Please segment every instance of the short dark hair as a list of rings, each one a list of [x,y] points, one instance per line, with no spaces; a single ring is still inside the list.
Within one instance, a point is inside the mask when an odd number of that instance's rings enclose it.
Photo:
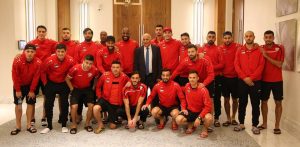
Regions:
[[[92,36],[93,34],[93,30],[89,28],[85,28],[83,31],[83,35],[84,34],[89,31],[91,31]]]
[[[38,29],[42,28],[43,30],[44,28],[47,33],[47,29],[44,25],[40,25],[38,26],[37,27],[37,32],[38,30]]]
[[[136,74],[138,74],[140,76],[139,72],[138,71],[134,71],[131,73],[131,77],[132,76]]]
[[[223,37],[227,35],[231,36],[232,38],[232,32],[228,31],[226,31],[223,33]]]
[[[161,72],[161,74],[164,72],[170,72],[171,75],[171,70],[167,68],[163,68]]]
[[[195,70],[191,70],[190,69],[189,74],[197,74],[198,76],[198,72]]]
[[[33,44],[26,44],[26,47],[25,45],[24,50],[31,49],[36,50],[36,46]]]
[[[66,45],[62,44],[57,44],[56,49],[64,49],[66,51],[67,50]]]
[[[207,33],[207,35],[211,34],[216,35],[215,31],[210,31]]]
[[[62,30],[69,30],[70,32],[70,28],[64,27],[66,28],[62,28]]]
[[[88,54],[89,55],[86,55],[84,59],[86,60],[93,61],[94,61],[94,57],[92,55]]]
[[[189,44],[187,47],[189,50],[189,48],[193,48],[197,51],[198,50],[197,46],[193,44]]]
[[[186,32],[185,32],[181,34],[181,37],[186,36],[189,38],[190,38],[189,34]]]
[[[110,35],[111,36],[107,36],[106,41],[107,42],[111,41],[115,43],[115,37]]]
[[[165,28],[162,26],[164,25],[158,24],[154,27],[156,27]]]
[[[113,64],[117,64],[121,65],[121,62],[119,60],[115,60],[112,62],[112,66]]]
[[[264,32],[264,35],[268,34],[272,34],[274,37],[274,32],[272,30],[268,30]]]

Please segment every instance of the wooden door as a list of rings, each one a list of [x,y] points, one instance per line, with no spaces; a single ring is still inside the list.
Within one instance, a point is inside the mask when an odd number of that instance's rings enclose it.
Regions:
[[[62,28],[66,28],[64,27],[70,28],[70,0],[57,0],[57,12],[58,18],[57,16],[58,20],[58,40],[60,41],[62,40],[61,36],[62,32]]]
[[[233,3],[233,29],[232,27],[233,33],[233,37],[235,42],[243,44],[244,28],[244,0],[234,0]]]
[[[131,33],[131,39],[133,39],[137,41],[139,41],[141,22],[141,5],[129,5],[127,6],[123,5],[119,5],[113,4],[113,35],[115,36],[116,40],[116,41],[120,41],[122,38],[121,39],[122,28],[127,27],[128,27]]]
[[[142,32],[151,34],[152,38],[155,36],[155,32],[154,32],[156,24],[160,24],[164,26],[168,26],[171,27],[171,0],[143,0],[142,3],[143,4],[142,11],[142,22],[143,20],[142,29],[143,29]]]

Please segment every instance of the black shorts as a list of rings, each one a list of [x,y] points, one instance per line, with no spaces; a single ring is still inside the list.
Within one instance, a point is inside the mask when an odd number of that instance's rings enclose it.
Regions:
[[[126,115],[124,107],[122,106],[115,105],[111,104],[107,101],[105,99],[101,98],[102,99],[98,99],[95,105],[100,105],[102,109],[102,113],[103,111],[107,111],[108,113],[108,119],[110,123],[114,123],[118,120],[118,116],[121,116],[122,118],[126,118]]]
[[[237,77],[233,78],[231,78],[223,77],[222,80],[222,95],[225,97],[230,97],[230,94],[232,98],[238,98],[238,79]]]
[[[211,83],[206,86],[206,88],[207,88],[209,92],[210,98],[214,98],[215,92],[215,83],[213,80]]]
[[[162,115],[166,116],[166,117],[170,116],[170,113],[175,109],[179,110],[179,106],[172,106],[168,108],[163,106],[160,104],[158,106],[162,111]]]
[[[80,101],[83,101],[85,103],[89,103],[94,104],[95,102],[94,93],[92,89],[93,88],[88,87],[90,88],[79,89],[75,88],[74,89],[71,93],[71,96],[70,101],[71,105],[78,104],[79,104]]]
[[[261,100],[263,100],[264,101],[269,99],[271,91],[272,91],[273,96],[274,100],[280,101],[283,100],[283,82],[281,81],[279,82],[262,82],[262,93]]]
[[[21,86],[22,100],[23,101],[26,96],[26,103],[29,104],[35,104],[36,102],[36,98],[32,99],[29,99],[28,95],[30,90],[30,85],[25,85],[27,86]],[[16,97],[16,91],[17,90],[13,89],[14,103],[14,104],[18,105],[18,101],[19,99],[20,98]],[[36,96],[38,93],[38,89],[36,89],[34,93],[35,93]]]
[[[198,117],[200,113],[201,112],[193,112],[189,110],[186,111],[188,111],[188,115],[186,115],[182,112],[179,114],[182,115],[187,119],[187,122],[194,122]]]

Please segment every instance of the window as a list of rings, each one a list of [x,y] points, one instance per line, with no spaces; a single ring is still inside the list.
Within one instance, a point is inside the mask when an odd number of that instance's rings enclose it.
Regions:
[[[80,6],[80,34],[82,34],[83,30],[88,27],[89,24],[87,23],[89,22],[88,15],[88,4],[87,0],[82,0]],[[83,41],[84,39],[83,35],[78,35],[80,36],[80,40]]]
[[[26,13],[26,36],[27,42],[31,40],[35,39],[36,35],[35,24],[35,0],[26,0],[26,9],[25,7]]]
[[[196,44],[203,44],[203,18],[204,16],[203,11],[204,9],[203,0],[195,0],[194,3],[194,12],[193,25],[194,35],[193,33],[194,38],[193,42]]]

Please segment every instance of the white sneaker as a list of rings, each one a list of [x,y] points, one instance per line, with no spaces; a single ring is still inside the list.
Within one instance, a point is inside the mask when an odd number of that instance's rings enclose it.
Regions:
[[[68,133],[69,131],[67,127],[62,127],[62,133]]]
[[[43,129],[40,133],[41,134],[46,134],[50,132],[51,130],[48,128]]]

